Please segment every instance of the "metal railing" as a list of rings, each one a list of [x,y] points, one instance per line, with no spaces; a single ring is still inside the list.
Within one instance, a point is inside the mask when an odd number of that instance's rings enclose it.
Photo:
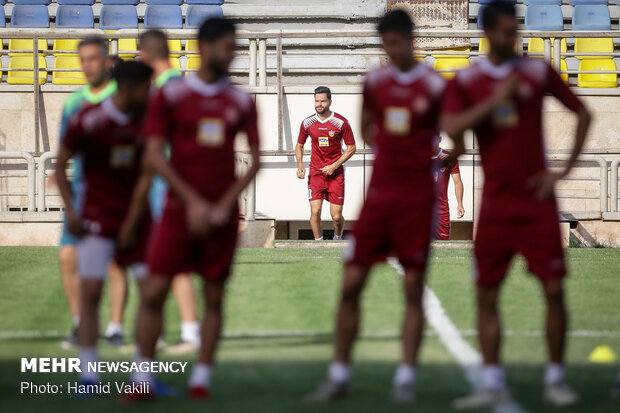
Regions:
[[[256,202],[256,187],[255,180],[252,181],[242,192],[239,198],[239,205],[240,215],[247,220],[255,220]],[[235,155],[235,162],[236,166],[235,171],[238,176],[245,174],[249,170],[252,165],[252,158],[249,154],[238,152]]]
[[[610,180],[611,188],[610,194],[611,200],[611,211],[613,212],[620,213],[618,187],[619,183],[618,178],[619,178],[618,173],[618,169],[620,165],[620,156],[612,161],[611,166],[611,182]]]
[[[27,175],[25,176],[27,180],[27,210],[31,212],[35,211],[35,162],[34,157],[30,153],[22,151],[0,151],[0,159],[21,159],[26,161],[27,165]],[[9,192],[0,194],[4,196],[19,196],[23,194],[19,193],[7,191]],[[6,178],[13,177],[23,177],[23,175],[15,176],[6,176]],[[4,177],[0,175],[0,179]]]

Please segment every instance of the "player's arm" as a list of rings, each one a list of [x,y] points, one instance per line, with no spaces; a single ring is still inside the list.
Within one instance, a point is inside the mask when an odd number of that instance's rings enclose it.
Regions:
[[[137,182],[133,192],[127,214],[120,229],[117,244],[118,249],[124,249],[129,247],[134,244],[136,231],[141,218],[146,210],[148,203],[148,195],[153,177],[153,174],[146,168],[142,168],[141,174]]]
[[[451,174],[454,184],[455,194],[457,201],[457,216],[460,220],[464,215],[463,198],[464,190],[464,186],[461,177],[460,172],[456,172]]]
[[[68,225],[68,230],[73,234],[80,237],[83,233],[83,229],[81,223],[81,218],[74,208],[72,201],[71,185],[66,172],[69,162],[75,153],[76,152],[63,144],[60,145],[57,156],[55,175],[57,185],[65,207],[65,211]]]
[[[344,121],[342,129],[342,139],[346,146],[346,150],[342,153],[341,157],[332,164],[322,168],[322,172],[327,175],[331,175],[336,170],[346,162],[355,154],[356,150],[356,146],[352,131],[348,121]]]
[[[308,135],[307,131],[304,126],[304,124],[302,121],[300,128],[298,139],[295,149],[295,154],[297,162],[298,168],[296,174],[299,179],[305,179],[305,168],[303,164],[303,156],[304,146],[307,139]]]
[[[375,138],[374,117],[374,111],[369,108],[363,108],[361,116],[361,132],[363,141],[370,147],[373,147],[375,143]]]

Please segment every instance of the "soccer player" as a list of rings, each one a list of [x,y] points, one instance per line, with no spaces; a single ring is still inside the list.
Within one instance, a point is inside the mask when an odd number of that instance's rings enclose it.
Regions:
[[[66,101],[63,109],[60,134],[61,144],[70,117],[85,104],[96,104],[115,93],[116,89],[116,82],[110,79],[108,67],[111,63],[108,57],[108,44],[105,39],[97,37],[88,37],[79,43],[78,48],[82,69],[88,84],[71,94]],[[72,345],[77,345],[77,328],[79,324],[80,283],[76,260],[76,247],[78,240],[68,229],[65,214],[60,244],[59,257],[61,277],[64,289],[73,319],[73,330],[66,342]],[[122,324],[127,292],[126,277],[124,271],[112,261],[109,266],[110,284],[110,320],[105,333],[105,337],[110,345],[120,345],[124,343]],[[83,196],[82,169],[80,156],[76,156],[74,160],[73,176],[71,187],[73,205],[79,209]]]
[[[118,89],[114,95],[97,104],[87,106],[72,116],[67,127],[58,155],[56,173],[58,184],[66,209],[68,230],[79,239],[77,246],[77,261],[81,284],[80,324],[79,329],[80,358],[83,366],[98,359],[96,347],[98,335],[98,307],[109,260],[115,258],[119,265],[131,267],[136,279],[144,277],[147,273],[144,256],[149,223],[146,202],[141,202],[149,189],[151,176],[141,172],[142,141],[138,139],[142,124],[142,116],[148,100],[152,70],[144,64],[136,62],[125,62],[113,69]],[[66,169],[69,160],[78,154],[82,157],[85,189],[82,209],[78,210],[73,204],[70,184],[67,178]],[[84,368],[81,374],[81,381],[86,384],[98,383],[99,375]]]
[[[355,153],[356,149],[354,138],[350,125],[346,118],[330,110],[332,101],[330,88],[321,85],[314,90],[315,109],[316,113],[306,118],[302,121],[295,152],[298,165],[297,175],[298,179],[304,179],[306,174],[303,162],[303,151],[306,140],[310,136],[312,148],[308,177],[308,196],[311,212],[311,217],[310,221],[315,240],[323,240],[322,230],[321,215],[323,200],[327,200],[330,204],[330,211],[334,225],[334,240],[341,240],[344,228],[344,219],[342,215],[345,191],[345,176],[344,164]],[[347,148],[343,154],[342,147],[343,140]]]
[[[336,324],[334,357],[328,372],[328,379],[309,396],[310,401],[332,400],[347,395],[350,381],[350,356],[360,321],[360,298],[370,269],[394,251],[404,270],[403,284],[406,306],[402,330],[403,360],[396,370],[392,394],[395,401],[408,402],[412,400],[418,351],[421,343],[424,317],[422,303],[425,274],[430,243],[434,196],[432,149],[434,137],[438,134],[439,110],[446,82],[442,77],[427,66],[414,60],[412,20],[404,10],[394,10],[381,17],[378,28],[390,64],[368,73],[364,87],[361,131],[364,140],[375,152],[374,168],[366,199],[350,240],[350,250],[345,253],[344,275]]]
[[[489,56],[456,74],[447,89],[442,118],[443,129],[455,140],[455,149],[447,161],[454,159],[463,151],[463,132],[470,128],[476,132],[485,179],[475,249],[479,341],[484,361],[481,389],[468,397],[455,401],[455,407],[478,409],[501,402],[508,397],[503,370],[500,364],[501,323],[497,308],[501,283],[515,254],[523,255],[531,272],[540,280],[547,305],[546,334],[550,360],[544,376],[544,400],[555,406],[566,406],[577,402],[578,396],[565,382],[563,367],[567,318],[563,292],[563,281],[566,271],[558,221],[558,211],[554,194],[554,183],[567,175],[575,164],[585,140],[590,120],[589,112],[550,65],[543,60],[515,56],[514,45],[518,38],[514,4],[497,0],[486,7],[483,13],[484,30],[490,44]],[[542,109],[545,94],[551,94],[577,115],[574,144],[570,158],[561,172],[547,170],[544,150]]]
[[[168,82],[181,76],[181,72],[171,67],[169,59],[169,50],[166,34],[158,30],[148,30],[140,35],[138,47],[141,61],[153,69],[153,83],[156,88],[160,88]],[[195,294],[191,278],[188,273],[181,273],[174,277],[172,283],[172,289],[179,309],[181,320],[181,345],[190,350],[198,348],[200,344],[200,326],[197,315]],[[156,175],[153,180],[149,194],[149,201],[154,222],[159,222],[163,211],[167,190],[167,186],[165,182],[160,176]],[[181,349],[177,345],[177,350]]]
[[[137,329],[138,359],[149,361],[155,357],[155,346],[162,329],[163,305],[175,274],[192,270],[202,276],[205,307],[199,356],[189,380],[189,396],[196,399],[208,399],[211,370],[222,324],[222,308],[226,280],[229,276],[236,245],[239,218],[237,200],[240,193],[253,179],[259,169],[259,141],[255,103],[250,95],[230,83],[227,77],[229,67],[235,55],[235,25],[224,18],[210,18],[203,23],[198,34],[201,64],[197,74],[168,82],[158,90],[150,103],[144,131],[147,138],[146,163],[166,180],[170,188],[161,221],[150,241],[148,262],[150,273],[142,290]],[[252,166],[243,176],[235,178],[234,140],[238,132],[244,132],[252,158]],[[134,382],[152,382],[155,378],[149,373],[138,373],[133,375]],[[170,161],[162,153],[167,142],[170,146]],[[142,399],[145,395],[135,394],[133,399]]]
[[[434,176],[436,185],[437,197],[435,207],[435,211],[434,238],[438,240],[450,240],[450,212],[447,192],[450,177],[452,177],[454,184],[455,193],[457,200],[457,216],[460,220],[464,215],[463,200],[463,185],[460,174],[458,160],[454,160],[450,165],[443,165],[443,161],[449,156],[450,152],[441,148],[439,145],[441,141],[441,134],[434,139],[433,155],[432,159],[438,163],[435,167]]]

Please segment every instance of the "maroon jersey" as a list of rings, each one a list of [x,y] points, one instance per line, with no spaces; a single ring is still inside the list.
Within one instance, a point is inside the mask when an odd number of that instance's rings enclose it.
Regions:
[[[331,116],[326,120],[322,120],[315,114],[305,118],[301,124],[298,140],[299,144],[304,145],[309,135],[311,139],[312,151],[311,156],[310,169],[316,170],[320,170],[324,167],[332,164],[338,160],[342,154],[342,140],[347,145],[354,145],[355,143],[352,131],[348,120],[334,111]]]
[[[238,132],[243,131],[247,134],[250,145],[258,145],[257,115],[255,104],[250,95],[232,84],[224,77],[214,84],[207,84],[196,75],[169,81],[155,93],[150,103],[143,130],[144,136],[164,138],[169,142],[171,151],[170,163],[185,181],[209,201],[216,201],[232,184],[235,180],[234,139]],[[170,190],[168,196],[170,200],[177,200],[176,195]]]
[[[434,178],[436,186],[437,196],[436,208],[439,215],[447,215],[449,219],[448,187],[451,174],[454,174],[460,173],[458,161],[455,162],[447,166],[442,166],[441,162],[449,156],[450,152],[440,148],[439,153],[432,159],[438,163],[434,171]]]
[[[484,198],[522,200],[533,199],[532,191],[528,186],[528,179],[546,168],[542,127],[542,116],[543,100],[546,93],[552,94],[571,110],[577,110],[583,105],[551,66],[541,59],[520,57],[495,67],[488,59],[480,60],[468,68],[459,71],[449,85],[446,94],[443,110],[447,113],[460,112],[490,97],[501,82],[512,73],[517,73],[519,80],[516,93],[496,107],[488,118],[477,126],[475,130],[479,145],[480,154],[485,177],[484,188]]]
[[[374,168],[369,190],[369,196],[373,189],[402,191],[404,185],[412,189],[406,195],[418,197],[433,197],[432,166],[433,140],[439,133],[438,123],[440,111],[440,105],[446,82],[442,77],[424,64],[418,63],[412,70],[406,73],[400,72],[392,65],[384,66],[367,74],[363,94],[363,108],[374,112],[374,124],[376,135]]]
[[[109,98],[98,104],[86,106],[71,118],[63,139],[63,145],[82,157],[85,182],[84,202],[81,208],[87,231],[93,234],[108,237],[115,237],[125,218],[135,186],[141,171],[140,164],[143,142],[138,138],[142,122],[142,116],[131,116],[121,112]]]

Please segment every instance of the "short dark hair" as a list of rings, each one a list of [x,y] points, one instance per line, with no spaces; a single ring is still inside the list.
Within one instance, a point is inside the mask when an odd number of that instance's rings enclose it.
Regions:
[[[112,76],[116,81],[119,88],[130,87],[145,82],[150,82],[153,71],[150,67],[141,62],[135,61],[123,61],[114,66],[112,72]]]
[[[200,27],[198,34],[198,41],[215,42],[227,34],[235,34],[236,30],[234,23],[227,19],[220,17],[212,17],[204,21]]]
[[[328,87],[324,86],[319,86],[314,90],[314,94],[315,96],[318,94],[326,94],[328,100],[331,100],[331,91]]]
[[[81,40],[78,44],[78,50],[84,46],[91,45],[96,45],[100,47],[103,56],[108,56],[108,40],[102,37],[98,36],[89,36]]]
[[[169,54],[168,39],[164,32],[160,30],[149,30],[142,33],[139,37],[139,41],[138,46],[139,50],[144,51],[152,58],[161,59],[168,59]]]
[[[380,34],[383,34],[390,31],[394,31],[406,36],[412,36],[413,22],[410,15],[404,9],[396,9],[385,14],[378,22],[377,29]]]
[[[514,18],[516,17],[516,10],[514,5],[512,2],[504,0],[496,0],[485,6],[484,6],[481,17],[482,21],[482,25],[483,29],[493,29],[496,27],[498,20],[500,16],[508,16]]]

